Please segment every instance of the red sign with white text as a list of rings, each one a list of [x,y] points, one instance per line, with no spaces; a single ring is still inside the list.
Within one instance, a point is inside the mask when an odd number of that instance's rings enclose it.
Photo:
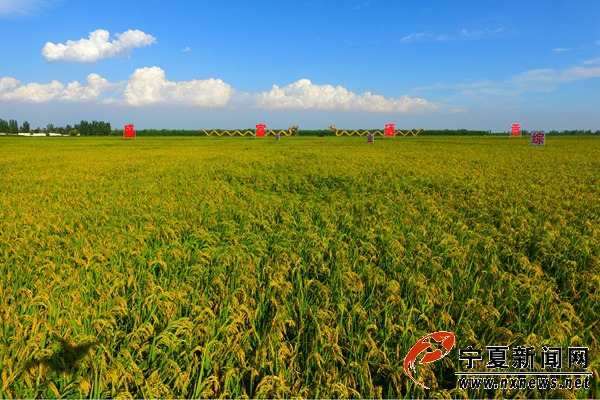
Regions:
[[[134,125],[133,124],[129,124],[124,126],[124,138],[133,138],[137,137],[135,135]]]
[[[515,124],[517,123],[513,124],[512,123],[511,132],[511,136],[521,136],[521,128],[520,124]]]
[[[388,137],[394,137],[395,135],[395,124],[391,123],[392,124],[385,124],[385,136]]]
[[[259,137],[265,137],[265,131],[266,125],[264,124],[257,124],[256,127],[256,136]]]

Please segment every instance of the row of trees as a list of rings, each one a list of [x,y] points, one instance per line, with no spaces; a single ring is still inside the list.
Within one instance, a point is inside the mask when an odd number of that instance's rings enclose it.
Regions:
[[[79,124],[75,125],[75,129],[77,129],[82,136],[106,136],[110,135],[112,131],[110,123],[101,121],[94,121],[90,122],[82,120]]]
[[[31,129],[29,122],[25,121],[19,126],[18,121],[13,119],[8,120],[0,119],[0,133],[16,134],[19,133],[58,133],[64,135],[101,136],[106,136],[110,135],[112,130],[110,123],[101,121],[93,121],[91,122],[83,120],[78,124],[72,125],[67,125],[63,127],[49,124],[44,128],[38,127],[34,129]]]
[[[441,130],[435,130],[425,129],[419,134],[430,136],[475,136],[498,135],[509,135],[509,131],[503,132],[496,132],[480,130],[457,129],[451,130],[447,129]],[[206,135],[201,130],[163,129],[159,130],[153,129],[145,129],[143,130],[136,130],[136,135],[141,137],[146,136],[202,136]],[[580,135],[584,134],[591,135],[600,135],[600,130],[593,131],[591,130],[566,130],[562,131],[552,130],[545,133],[552,135]],[[315,130],[306,130],[300,129],[299,136],[331,136],[335,134],[327,129]],[[113,136],[123,136],[123,130],[117,129],[109,133]],[[254,131],[253,127],[252,128],[237,129],[242,132],[249,130]],[[529,135],[531,132],[522,129],[522,135]],[[381,128],[377,129],[369,129],[370,132],[378,131],[383,132]],[[400,129],[405,133],[410,129]],[[216,132],[222,132],[223,130],[217,128]],[[236,129],[230,129],[229,132],[235,131]],[[415,132],[419,129],[411,129]],[[357,129],[361,131],[365,129]]]
[[[549,135],[600,135],[600,130],[593,131],[591,130],[564,130],[560,131],[556,130],[552,130],[544,132]],[[522,130],[522,134],[528,135],[532,133],[530,131]]]
[[[62,127],[49,124],[44,128],[39,128],[31,129],[29,122],[25,121],[19,126],[18,121],[13,119],[7,120],[0,119],[0,133],[16,134],[19,133],[57,133],[65,135],[98,136],[123,136],[123,130],[119,129],[111,130],[111,123],[100,121],[87,121],[83,120],[78,124]],[[498,134],[504,134],[508,135],[509,131],[495,133],[488,131],[478,130],[456,129],[432,130],[428,129],[421,132],[425,135],[464,136],[480,136]],[[204,136],[204,133],[200,130],[164,129],[158,130],[154,129],[136,130],[136,135],[141,136]],[[550,135],[600,135],[600,130],[593,131],[591,130],[553,130],[545,132]],[[319,130],[300,130],[300,136],[330,136],[334,134],[327,129]],[[378,130],[383,132],[382,128],[368,129],[372,132]],[[530,131],[522,130],[522,135],[529,135]],[[253,129],[248,128],[244,129],[237,129],[243,132]],[[409,129],[400,129],[405,132]]]
[[[141,130],[136,130],[136,136],[206,136],[201,130],[163,129],[159,130],[153,129],[145,129]],[[486,135],[492,133],[489,131],[462,130],[431,130],[421,132],[430,135]],[[302,129],[298,132],[300,136],[332,136],[335,134],[327,129],[315,130],[306,130]],[[119,129],[111,131],[111,136],[123,136],[123,131]],[[229,133],[237,130],[243,132],[255,130],[252,128],[240,128],[238,129],[228,129]],[[378,131],[383,132],[383,129],[379,128],[380,129],[369,129],[370,132]],[[219,133],[225,131],[222,129],[215,129]],[[402,129],[403,132],[406,132],[410,129]],[[277,129],[273,129],[275,132],[280,131]],[[366,129],[358,129],[360,132]],[[413,129],[415,132],[419,129]],[[212,131],[212,129],[207,131]]]
[[[204,136],[203,132],[199,130],[168,129],[159,129],[161,130],[153,129],[147,129],[137,130],[136,128],[136,136]],[[123,129],[116,129],[111,131],[110,135],[115,136],[123,136]]]
[[[7,121],[2,119],[0,119],[0,132],[5,133],[15,134],[19,132],[19,128],[17,120],[13,120],[13,119]],[[26,126],[29,126],[28,122]]]

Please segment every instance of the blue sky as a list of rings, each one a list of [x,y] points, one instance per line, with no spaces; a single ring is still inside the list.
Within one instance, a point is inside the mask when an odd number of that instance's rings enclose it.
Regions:
[[[73,124],[81,120],[104,120],[116,127],[133,122],[137,128],[249,128],[260,122],[275,130],[298,124],[303,129],[322,129],[332,124],[342,128],[383,128],[384,123],[396,123],[398,128],[508,130],[515,121],[530,130],[573,129],[600,129],[600,0],[558,1],[448,1],[348,0],[160,1],[0,0],[0,55],[0,118],[30,121],[31,127]]]

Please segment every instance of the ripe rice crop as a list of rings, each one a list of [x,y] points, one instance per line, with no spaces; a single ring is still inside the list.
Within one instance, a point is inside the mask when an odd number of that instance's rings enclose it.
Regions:
[[[526,139],[486,137],[424,137],[366,141],[362,138],[286,138],[282,140],[243,138],[140,138],[129,141],[113,138],[0,138],[0,398],[153,397],[169,398],[248,397],[360,398],[529,396],[556,397],[598,397],[600,321],[600,139],[591,137],[549,137],[545,147],[531,147]],[[439,330],[452,331],[463,345],[586,346],[590,349],[588,370],[594,373],[592,388],[577,390],[487,392],[457,389],[454,374],[460,367],[456,356],[421,368],[417,374],[432,388],[428,391],[413,383],[403,372],[404,356],[420,337]]]

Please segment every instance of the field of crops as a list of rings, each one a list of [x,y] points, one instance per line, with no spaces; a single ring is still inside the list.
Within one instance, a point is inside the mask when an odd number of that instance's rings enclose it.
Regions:
[[[118,138],[0,138],[0,398],[69,397],[205,398],[210,397],[352,397],[598,397],[600,361],[600,137],[548,137],[546,147],[531,147],[526,138],[490,137],[432,137],[420,136],[365,142],[364,138],[225,138],[139,138],[128,142]],[[458,347],[535,346],[539,356],[541,346],[584,346],[590,349],[587,370],[594,373],[590,389],[489,391],[457,388],[455,372],[463,369],[457,351],[437,362],[418,366],[414,375],[432,389],[420,388],[404,373],[403,358],[420,337],[441,329],[455,333]]]

